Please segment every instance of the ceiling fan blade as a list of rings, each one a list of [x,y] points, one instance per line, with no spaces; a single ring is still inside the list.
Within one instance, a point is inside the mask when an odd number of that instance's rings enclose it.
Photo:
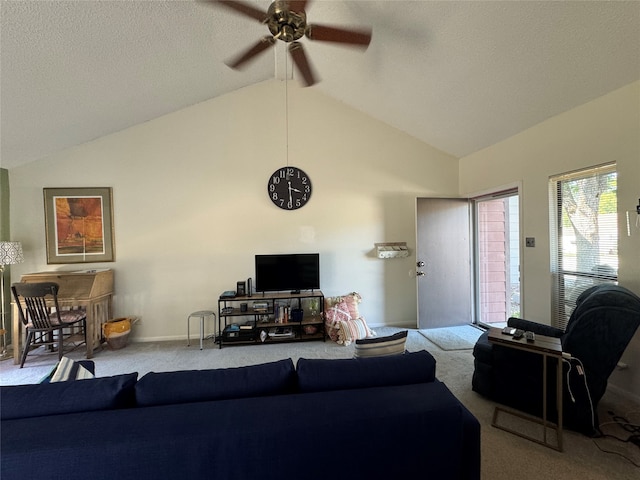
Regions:
[[[307,86],[311,86],[316,83],[316,79],[303,47],[299,42],[292,42],[289,47],[289,51],[292,57],[294,63],[300,72],[306,85]]]
[[[366,30],[366,29],[359,30],[347,29],[315,24],[316,25],[308,25],[305,34],[310,40],[314,40],[331,42],[362,46],[367,47],[371,40],[372,34],[370,29]]]
[[[270,36],[266,36],[261,38],[258,42],[242,53],[230,61],[225,63],[230,67],[234,69],[238,69],[245,65],[244,64],[275,44],[276,40]]]
[[[206,3],[214,5],[219,5],[231,9],[244,15],[255,19],[260,22],[264,22],[266,20],[267,16],[266,12],[264,12],[246,3],[241,1],[225,0],[197,0],[203,3]]]
[[[294,12],[299,12],[305,10],[307,4],[309,3],[308,0],[290,0],[289,3],[289,9]]]

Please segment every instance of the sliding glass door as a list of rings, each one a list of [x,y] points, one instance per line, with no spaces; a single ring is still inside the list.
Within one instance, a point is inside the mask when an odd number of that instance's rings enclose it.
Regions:
[[[476,316],[478,323],[487,326],[497,326],[505,323],[510,316],[520,316],[520,269],[519,202],[518,191],[514,189],[496,194],[473,199],[475,206],[476,298]]]

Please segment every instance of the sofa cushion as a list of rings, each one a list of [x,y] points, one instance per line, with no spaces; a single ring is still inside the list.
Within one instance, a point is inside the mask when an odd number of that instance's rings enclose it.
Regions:
[[[135,405],[134,389],[138,373],[131,373],[122,375],[89,379],[81,381],[76,381],[0,387],[0,418],[3,420],[103,410],[131,407]]]
[[[405,348],[408,331],[405,330],[389,336],[360,339],[356,340],[355,345],[355,357],[361,357],[387,356],[390,355],[401,354],[405,352]]]
[[[290,358],[279,361],[256,365],[232,368],[151,373],[144,375],[136,385],[136,401],[139,406],[145,406],[173,404],[250,397],[274,395],[291,393],[295,388],[296,377],[293,363]]]
[[[431,382],[435,380],[435,371],[436,361],[428,351],[423,351],[383,357],[375,357],[327,360],[323,359],[310,359],[300,358],[297,363],[298,383],[301,392],[307,392],[403,385]]]

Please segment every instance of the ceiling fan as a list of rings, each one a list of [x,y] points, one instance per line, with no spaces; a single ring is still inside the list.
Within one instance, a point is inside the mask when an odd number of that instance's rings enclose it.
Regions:
[[[322,41],[367,48],[371,40],[371,29],[348,29],[316,24],[308,24],[305,8],[310,2],[306,0],[275,0],[265,12],[243,1],[211,0],[199,0],[208,3],[223,6],[243,15],[254,19],[268,26],[270,34],[264,37],[227,63],[230,68],[238,69],[275,44],[279,40],[289,44],[288,49],[294,63],[300,72],[307,87],[317,83],[309,60],[303,46],[298,40],[304,37],[313,41]]]

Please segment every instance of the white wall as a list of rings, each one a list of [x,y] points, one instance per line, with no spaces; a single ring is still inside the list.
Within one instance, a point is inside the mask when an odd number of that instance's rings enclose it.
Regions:
[[[521,242],[526,237],[536,237],[536,248],[522,248],[522,285],[523,317],[543,323],[549,323],[551,308],[550,244],[548,196],[549,176],[616,160],[618,173],[619,283],[640,295],[640,227],[635,227],[636,217],[635,208],[640,197],[640,82],[636,82],[586,104],[557,116],[506,140],[460,160],[460,191],[464,194],[484,190],[517,181],[522,181],[521,210]],[[611,378],[612,384],[640,398],[640,329],[626,351],[623,360],[631,366],[628,370],[614,373]],[[631,235],[627,236],[626,216],[628,210],[632,224]]]
[[[186,317],[192,311],[208,308],[217,310],[217,297],[222,291],[235,288],[235,282],[253,276],[253,254],[296,252],[319,252],[321,256],[321,282],[325,296],[357,291],[363,296],[361,311],[372,325],[417,325],[414,257],[382,261],[372,257],[374,242],[405,241],[415,251],[415,197],[456,195],[458,187],[458,160],[322,95],[312,89],[301,89],[289,83],[289,163],[308,172],[315,188],[308,206],[292,213],[276,208],[266,196],[268,176],[287,162],[284,83],[274,80],[211,100],[17,168],[10,170],[12,239],[23,242],[26,262],[12,269],[13,282],[26,272],[110,267],[115,270],[115,316],[138,315],[142,323],[133,330],[135,338],[148,340],[186,337]],[[42,187],[99,187],[113,187],[115,220],[116,262],[87,265],[46,265]]]

